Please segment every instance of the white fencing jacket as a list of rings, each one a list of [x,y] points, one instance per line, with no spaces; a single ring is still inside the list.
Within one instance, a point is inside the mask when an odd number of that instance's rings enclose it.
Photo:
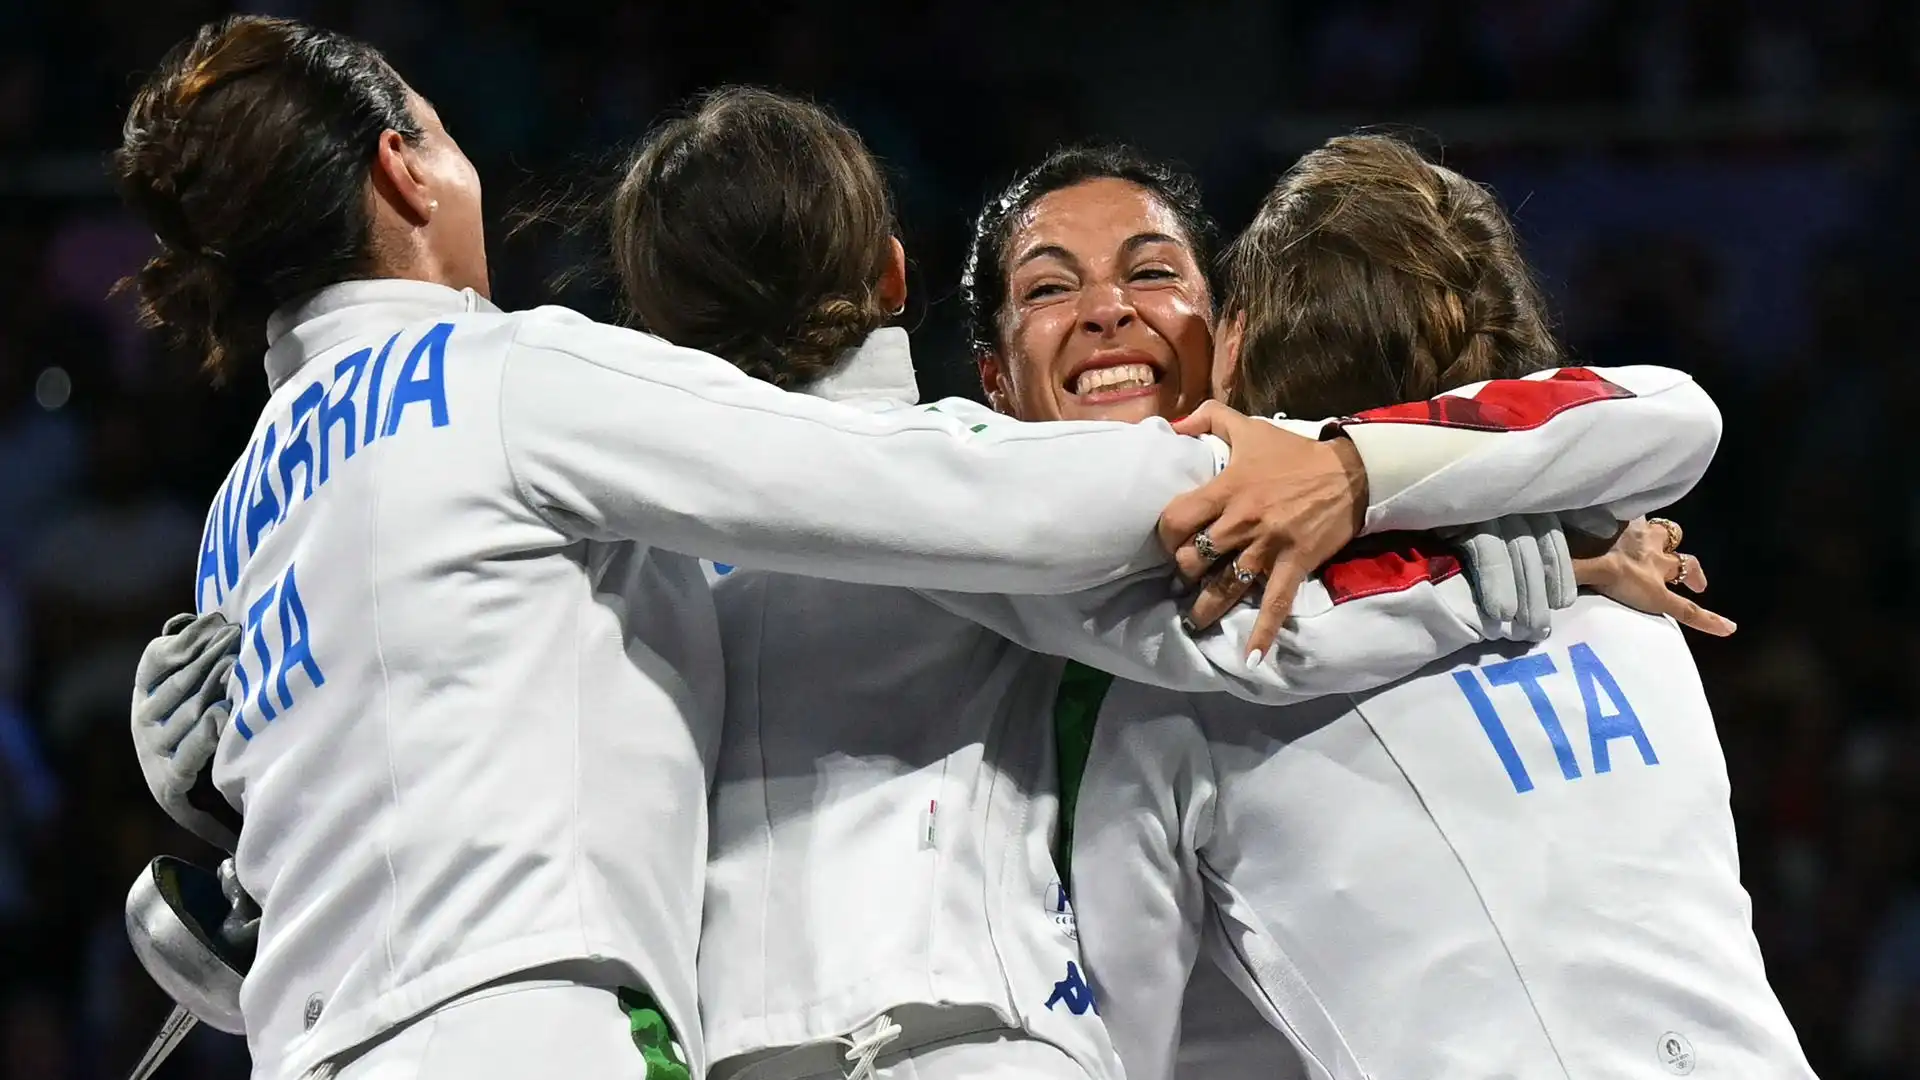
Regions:
[[[1382,691],[1267,709],[1224,695],[1188,695],[1117,683],[1105,699],[1079,800],[1072,866],[1083,948],[1129,1080],[1174,1076],[1182,988],[1204,940],[1266,1018],[1294,1042],[1311,1078],[1459,1080],[1681,1076],[1719,1080],[1807,1080],[1813,1075],[1766,978],[1739,875],[1725,764],[1697,673],[1677,625],[1588,595],[1556,616],[1547,642],[1471,646]]]
[[[1166,501],[1216,474],[1216,452],[1161,425],[979,426],[939,411],[866,412],[773,389],[716,358],[554,308],[504,314],[473,293],[386,279],[335,285],[274,317],[265,364],[272,395],[209,513],[197,573],[197,604],[244,626],[244,648],[228,689],[236,708],[213,765],[216,786],[247,820],[236,852],[240,881],[264,908],[259,951],[241,1001],[257,1076],[291,1077],[465,990],[520,970],[579,957],[624,964],[664,1005],[700,1075],[705,1061],[694,992],[710,766],[717,744],[724,680],[712,598],[693,554],[878,584],[1047,593],[1086,588],[1165,564],[1153,528]],[[1084,482],[1110,469],[1130,479],[1117,489]]]
[[[1284,703],[1379,685],[1502,629],[1483,624],[1465,580],[1450,572],[1412,588],[1339,598],[1319,581],[1304,588],[1284,639],[1258,671],[1243,665],[1252,609],[1239,610],[1220,634],[1183,635],[1163,576],[1124,581],[1053,601],[1010,595],[960,596],[837,583],[755,570],[731,570],[716,588],[727,662],[727,717],[713,800],[713,837],[700,961],[701,1005],[715,1076],[798,1077],[836,1068],[842,1039],[889,1013],[905,1030],[893,1050],[988,1026],[1011,1026],[1058,1045],[1095,1078],[1118,1078],[1119,1066],[1084,984],[1072,917],[1055,870],[1058,765],[1051,718],[1068,659],[1165,685]],[[1689,378],[1663,369],[1629,369],[1493,384],[1471,427],[1380,421],[1350,428],[1375,482],[1368,521],[1390,528],[1423,528],[1519,513],[1610,503],[1642,484],[1676,495],[1704,470],[1718,435],[1718,413]],[[903,336],[871,340],[829,392],[912,398],[911,368]],[[1078,481],[1100,491],[1125,473],[1103,467]],[[967,421],[1019,425],[979,408]]]

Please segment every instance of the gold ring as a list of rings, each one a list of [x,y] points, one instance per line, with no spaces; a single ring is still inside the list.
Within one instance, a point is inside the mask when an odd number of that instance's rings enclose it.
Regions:
[[[1690,561],[1693,557],[1689,554],[1679,553],[1677,557],[1678,563],[1674,575],[1667,580],[1669,586],[1679,585],[1686,579]]]
[[[1666,518],[1655,517],[1647,519],[1650,525],[1658,525],[1667,531],[1667,539],[1664,549],[1665,554],[1675,554],[1683,542],[1684,530],[1678,523]]]

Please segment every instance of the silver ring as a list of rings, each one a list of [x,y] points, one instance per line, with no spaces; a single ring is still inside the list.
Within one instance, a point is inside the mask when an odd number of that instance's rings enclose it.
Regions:
[[[1230,566],[1230,570],[1237,583],[1243,586],[1250,586],[1260,579],[1261,575],[1256,571],[1249,570],[1240,566],[1236,560]]]
[[[1211,563],[1217,561],[1221,556],[1221,552],[1216,548],[1207,531],[1203,528],[1194,536],[1194,545],[1198,553],[1206,562]]]

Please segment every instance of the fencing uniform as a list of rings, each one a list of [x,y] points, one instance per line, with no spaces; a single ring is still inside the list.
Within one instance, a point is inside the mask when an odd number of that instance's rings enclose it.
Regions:
[[[379,280],[333,285],[274,317],[265,362],[272,396],[209,513],[197,570],[196,603],[244,627],[244,645],[229,686],[233,717],[214,758],[213,783],[246,820],[236,854],[239,880],[265,911],[242,1006],[257,1077],[295,1076],[324,1063],[352,1075],[342,1055],[456,997],[527,970],[572,960],[653,995],[699,1075],[706,1064],[694,992],[710,776],[724,692],[712,595],[691,553],[873,583],[1047,593],[1086,588],[1165,564],[1152,530],[1164,503],[1216,473],[1215,450],[1156,425],[1073,424],[979,428],[943,411],[865,412],[772,389],[715,358],[555,308],[503,314],[478,296],[416,281]],[[1091,489],[1075,478],[1117,467],[1133,479],[1124,492]],[[570,1037],[553,1024],[519,1028],[524,1044],[558,1046]]]
[[[1697,673],[1677,625],[1588,595],[1555,616],[1552,637],[1538,645],[1490,644],[1464,649],[1381,691],[1266,709],[1223,695],[1184,695],[1120,684],[1106,697],[1078,804],[1073,872],[1085,954],[1130,1080],[1174,1076],[1178,999],[1203,944],[1300,1053],[1311,1077],[1464,1079],[1686,1075],[1744,1080],[1802,1080],[1813,1076],[1765,976],[1739,874],[1725,765]]]
[[[1249,1000],[1216,964],[1204,958],[1195,964],[1181,1000],[1181,1026],[1174,1073],[1176,1080],[1306,1080],[1307,1075],[1296,1049],[1255,1010]]]
[[[1068,660],[1171,686],[1223,690],[1276,704],[1379,685],[1491,633],[1462,578],[1450,574],[1336,604],[1320,582],[1303,589],[1284,639],[1258,670],[1243,663],[1252,609],[1238,610],[1219,634],[1183,635],[1163,579],[1121,581],[1051,601],[1010,593],[962,596],[857,585],[731,567],[715,590],[727,661],[727,717],[713,799],[713,838],[700,960],[701,1002],[715,1077],[781,1080],[837,1074],[849,1045],[897,1027],[877,1061],[883,1076],[927,1075],[931,1050],[954,1075],[991,1075],[1017,1053],[1024,1074],[1118,1078],[1121,1070],[1081,961],[1072,909],[1056,867],[1059,759],[1051,717],[1063,681],[1088,677]],[[1718,413],[1687,377],[1661,368],[1493,384],[1485,402],[1433,407],[1472,413],[1476,427],[1357,417],[1352,436],[1378,482],[1368,520],[1387,528],[1417,528],[1613,501],[1636,484],[1654,487],[1703,470],[1718,432]],[[854,361],[893,369],[836,385],[912,392],[904,337],[868,343]]]

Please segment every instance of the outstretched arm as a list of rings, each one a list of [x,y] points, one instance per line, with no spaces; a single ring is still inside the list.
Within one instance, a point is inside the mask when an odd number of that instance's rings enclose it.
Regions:
[[[1363,540],[1300,586],[1290,617],[1265,655],[1249,657],[1249,640],[1260,611],[1244,604],[1230,609],[1215,632],[1195,634],[1183,627],[1182,601],[1170,595],[1165,574],[1150,575],[1064,597],[1032,597],[928,592],[932,601],[1034,651],[1063,656],[1136,682],[1191,692],[1224,691],[1261,704],[1282,705],[1336,693],[1362,692],[1410,674],[1436,658],[1490,637],[1502,637],[1506,628],[1481,613],[1454,548],[1422,533]]]
[[[505,460],[523,500],[564,536],[630,539],[731,564],[867,583],[1042,594],[1093,587],[1167,562],[1154,540],[1153,524],[1167,500],[1206,481],[1230,488],[1298,476],[1313,455],[1272,449],[1301,441],[1276,430],[1246,432],[1224,474],[1214,444],[1176,435],[1163,423],[1018,423],[962,401],[879,413],[777,390],[706,354],[549,309],[523,314],[499,390]]]
[[[1353,533],[1432,528],[1517,514],[1600,508],[1622,521],[1679,498],[1697,482],[1711,459],[1720,435],[1720,414],[1706,394],[1685,373],[1652,366],[1603,369],[1557,369],[1518,379],[1477,383],[1423,402],[1392,406],[1337,421],[1274,422],[1330,441],[1363,462],[1368,490],[1367,506],[1353,519]],[[1220,556],[1231,555],[1230,572],[1216,575],[1194,606],[1197,622],[1215,618],[1263,578],[1271,582],[1263,600],[1264,618],[1253,636],[1256,648],[1278,627],[1300,582],[1339,548],[1296,542],[1273,523],[1278,514],[1298,515],[1297,509],[1229,497],[1208,485],[1171,502],[1162,516],[1159,535],[1188,580],[1199,580]],[[1177,427],[1189,433],[1213,432],[1231,443],[1246,419],[1212,402]],[[1335,540],[1330,530],[1314,535]]]

